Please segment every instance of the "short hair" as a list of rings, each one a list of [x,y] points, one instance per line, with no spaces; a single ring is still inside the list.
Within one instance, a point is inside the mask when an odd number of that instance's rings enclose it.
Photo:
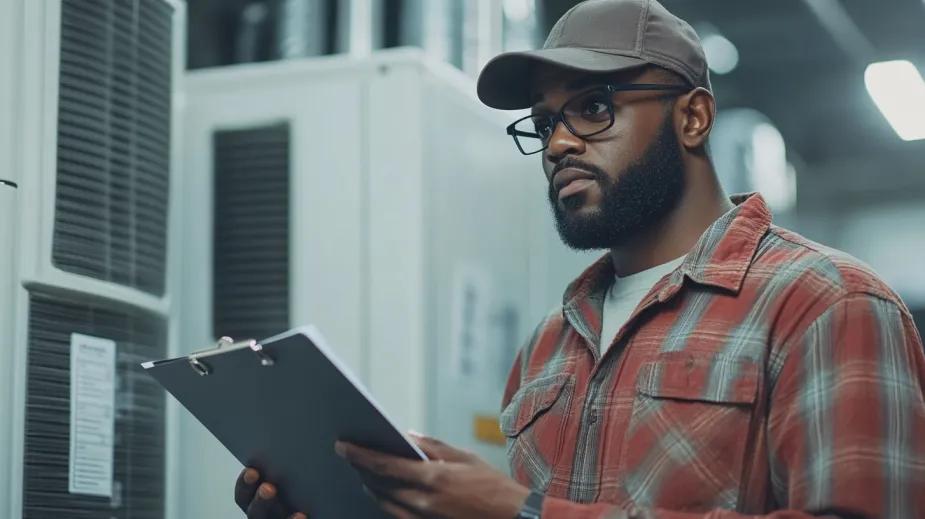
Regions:
[[[651,71],[661,80],[668,84],[683,85],[689,88],[693,89],[694,85],[680,74],[657,65],[649,65],[647,69]]]

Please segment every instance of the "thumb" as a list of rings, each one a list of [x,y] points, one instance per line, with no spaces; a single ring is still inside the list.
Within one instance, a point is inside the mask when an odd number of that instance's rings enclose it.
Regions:
[[[437,439],[423,435],[413,431],[409,431],[409,434],[421,450],[432,460],[440,460],[450,462],[470,462],[473,456],[469,453],[455,448]]]

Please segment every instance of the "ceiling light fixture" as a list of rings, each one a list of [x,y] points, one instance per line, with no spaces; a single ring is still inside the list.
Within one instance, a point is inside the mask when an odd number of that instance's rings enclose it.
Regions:
[[[503,4],[503,10],[506,17],[513,22],[524,22],[533,16],[535,9],[534,0],[504,0]]]
[[[925,139],[925,100],[925,81],[916,67],[910,61],[898,60],[873,63],[868,66],[865,72],[865,84],[871,97],[878,108],[899,136],[906,141]]]
[[[702,39],[702,46],[704,50],[709,68],[715,73],[720,75],[729,73],[737,67],[739,60],[739,54],[735,45],[725,37],[718,33],[710,31]]]

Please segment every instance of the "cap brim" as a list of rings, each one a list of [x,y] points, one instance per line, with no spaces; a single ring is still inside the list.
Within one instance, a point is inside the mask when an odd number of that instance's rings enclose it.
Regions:
[[[640,58],[607,53],[602,51],[582,48],[551,48],[542,50],[504,53],[494,58],[486,64],[479,76],[477,84],[477,93],[482,102],[493,108],[510,110],[528,108],[533,104],[530,96],[531,68],[537,64],[543,64],[592,73],[614,72],[636,68],[649,63]]]

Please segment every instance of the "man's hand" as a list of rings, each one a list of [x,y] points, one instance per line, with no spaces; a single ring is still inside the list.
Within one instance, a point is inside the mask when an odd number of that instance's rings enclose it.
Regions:
[[[443,519],[511,519],[516,516],[529,493],[528,489],[493,468],[473,454],[455,449],[433,438],[415,436],[416,442],[431,460],[425,462],[396,457],[342,442],[336,444],[336,451],[356,468],[374,475],[398,483],[387,488],[370,488],[384,510],[398,519],[417,519],[437,517]]]
[[[307,519],[305,514],[297,513],[290,515],[278,498],[278,493],[276,487],[270,483],[262,481],[259,472],[252,468],[246,468],[238,477],[235,488],[235,500],[239,507],[245,512],[248,519]]]

